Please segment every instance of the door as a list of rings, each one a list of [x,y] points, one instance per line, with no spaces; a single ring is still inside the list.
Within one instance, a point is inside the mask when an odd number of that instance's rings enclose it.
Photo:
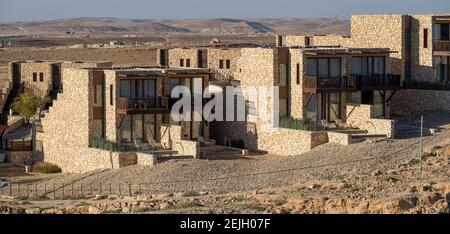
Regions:
[[[362,104],[366,104],[373,105],[373,91],[362,91],[361,94],[361,102]]]
[[[60,67],[57,65],[52,65],[52,76],[53,90],[59,90],[61,81],[60,80]]]

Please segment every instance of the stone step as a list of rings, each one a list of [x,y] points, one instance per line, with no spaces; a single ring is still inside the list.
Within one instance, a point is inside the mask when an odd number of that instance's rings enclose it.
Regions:
[[[387,135],[385,134],[351,134],[352,138],[387,138]]]

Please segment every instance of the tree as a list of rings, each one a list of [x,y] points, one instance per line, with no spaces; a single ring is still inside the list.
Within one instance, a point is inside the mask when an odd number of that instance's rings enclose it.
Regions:
[[[45,99],[37,96],[31,91],[27,91],[21,94],[20,94],[18,98],[16,99],[12,105],[13,110],[19,113],[24,119],[26,123],[29,123],[29,119],[34,115],[35,115],[39,108],[45,101]]]

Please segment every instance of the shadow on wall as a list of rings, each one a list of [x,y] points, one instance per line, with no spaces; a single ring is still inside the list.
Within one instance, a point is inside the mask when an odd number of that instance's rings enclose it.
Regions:
[[[232,142],[232,146],[235,148],[237,143],[233,144],[233,142],[238,142],[242,141],[245,149],[252,151],[258,151],[258,135],[255,123],[241,122],[231,122],[219,121],[215,121],[210,123],[210,138],[211,138],[216,140],[216,144],[229,146],[230,142]]]

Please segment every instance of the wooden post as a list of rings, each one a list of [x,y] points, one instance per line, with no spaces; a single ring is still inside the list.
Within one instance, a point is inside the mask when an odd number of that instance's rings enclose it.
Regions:
[[[53,195],[54,199],[56,199],[56,186],[54,182],[53,185],[53,193],[54,197]]]
[[[112,195],[112,191],[111,184],[109,184],[109,194]]]
[[[74,190],[73,181],[71,184],[71,195],[73,198],[74,194]]]
[[[129,195],[131,198],[132,194],[132,186],[133,185],[129,184]]]
[[[47,192],[47,186],[45,182],[44,187],[44,193],[46,196]]]
[[[80,188],[81,192],[81,196],[84,196],[83,185],[83,183],[81,183]]]
[[[35,196],[38,197],[38,191],[37,184],[35,184]]]
[[[102,184],[100,182],[99,187],[99,192],[101,196],[102,194]]]
[[[9,195],[11,198],[12,194],[12,184],[9,184]]]
[[[65,185],[63,182],[62,187],[62,197],[64,200],[65,192]]]

